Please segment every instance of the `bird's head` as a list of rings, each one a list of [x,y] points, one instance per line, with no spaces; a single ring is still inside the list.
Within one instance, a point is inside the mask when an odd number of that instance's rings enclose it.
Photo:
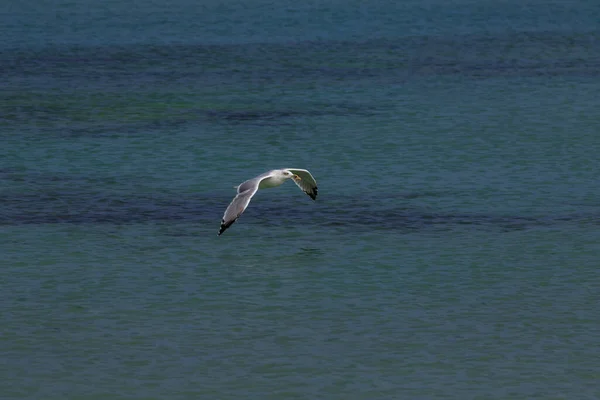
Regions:
[[[286,177],[288,179],[292,179],[296,181],[298,181],[302,179],[297,175],[288,170],[283,170],[282,172],[285,178]]]

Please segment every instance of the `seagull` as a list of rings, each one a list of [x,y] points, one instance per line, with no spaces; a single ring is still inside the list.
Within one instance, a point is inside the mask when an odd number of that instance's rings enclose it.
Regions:
[[[269,171],[246,181],[237,186],[237,194],[226,210],[223,216],[218,234],[218,237],[237,220],[245,210],[252,198],[259,189],[270,188],[279,186],[289,179],[293,179],[296,185],[312,199],[316,200],[318,190],[316,181],[309,171],[304,169],[287,168],[285,169],[277,169]]]

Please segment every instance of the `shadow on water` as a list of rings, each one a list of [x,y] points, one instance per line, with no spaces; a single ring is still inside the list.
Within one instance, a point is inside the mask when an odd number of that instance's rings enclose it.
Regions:
[[[309,204],[298,213],[290,213],[283,199],[266,199],[253,203],[244,216],[244,223],[271,226],[284,224],[288,226],[303,226],[310,224],[321,229],[351,229],[357,231],[388,230],[396,231],[449,230],[470,226],[474,229],[512,231],[555,226],[568,222],[600,224],[600,215],[594,213],[529,217],[514,215],[496,215],[434,212],[409,206],[406,202],[388,200],[440,196],[436,193],[419,193],[408,193],[398,196],[372,195],[368,198],[362,197],[347,197],[331,198],[320,204]],[[86,191],[70,191],[65,189],[59,192],[17,193],[0,193],[0,225],[9,226],[44,224],[118,224],[173,222],[181,221],[217,227],[225,208],[231,200],[231,195],[199,194],[121,194]],[[305,249],[308,255],[313,249]]]

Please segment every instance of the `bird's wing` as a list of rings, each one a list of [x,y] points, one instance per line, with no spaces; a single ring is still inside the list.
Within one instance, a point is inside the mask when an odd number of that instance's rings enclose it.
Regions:
[[[257,191],[261,181],[269,176],[265,174],[244,182],[237,187],[237,194],[227,208],[223,216],[218,234],[218,237],[237,220],[247,207],[250,201]]]
[[[304,169],[286,168],[291,172],[299,176],[302,179],[298,180],[294,179],[294,181],[298,187],[308,195],[311,199],[316,200],[318,189],[316,181],[309,171]]]

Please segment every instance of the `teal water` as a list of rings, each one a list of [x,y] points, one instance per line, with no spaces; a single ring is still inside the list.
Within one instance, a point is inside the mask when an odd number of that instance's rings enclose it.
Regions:
[[[595,2],[481,1],[278,3],[255,1],[193,3],[181,0],[169,2],[70,2],[4,5],[1,11],[0,90],[0,399],[531,399],[600,399],[600,274],[600,190],[597,180],[600,115],[600,8]],[[223,211],[236,192],[233,186],[270,168],[308,168],[319,182],[319,196],[314,203],[291,183],[257,193],[246,213],[220,237],[216,236]]]

